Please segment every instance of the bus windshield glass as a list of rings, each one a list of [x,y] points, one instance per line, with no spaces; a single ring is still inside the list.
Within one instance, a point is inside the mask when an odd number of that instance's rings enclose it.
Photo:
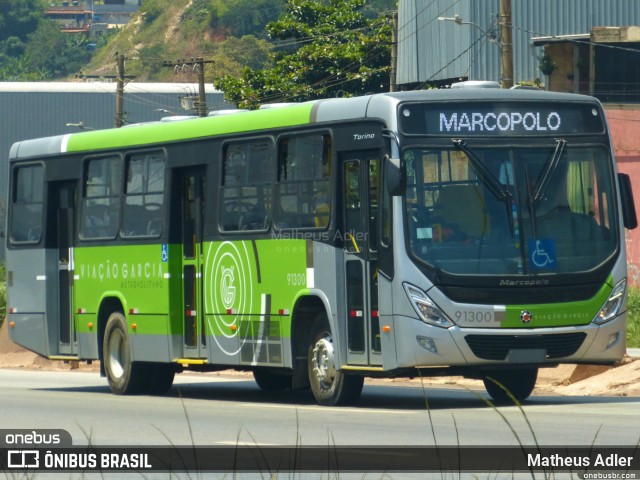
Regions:
[[[409,148],[403,153],[407,174],[406,205],[410,250],[414,257],[431,268],[452,274],[531,275],[548,273],[563,274],[588,271],[597,267],[615,253],[618,240],[615,226],[613,178],[609,153],[606,148],[594,146],[574,146],[563,140],[557,140],[555,144],[534,147],[482,148],[453,143],[450,148]]]

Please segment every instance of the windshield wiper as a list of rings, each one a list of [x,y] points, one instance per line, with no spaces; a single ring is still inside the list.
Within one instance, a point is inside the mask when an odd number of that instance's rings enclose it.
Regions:
[[[556,147],[552,157],[539,177],[534,188],[535,193],[533,197],[533,202],[537,203],[544,198],[549,184],[558,166],[565,147],[567,143],[565,139],[556,139]]]
[[[455,149],[460,150],[465,153],[475,169],[478,175],[487,186],[493,195],[498,199],[504,201],[511,199],[511,194],[507,188],[503,186],[487,168],[481,160],[466,146],[466,142],[462,139],[452,139],[453,144]]]

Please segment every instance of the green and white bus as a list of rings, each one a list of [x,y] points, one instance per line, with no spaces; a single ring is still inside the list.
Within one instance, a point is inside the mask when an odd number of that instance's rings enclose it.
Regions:
[[[618,174],[602,105],[591,97],[526,90],[457,88],[321,100],[204,118],[26,140],[11,146],[7,236],[8,324],[13,341],[47,358],[70,361],[98,361],[114,394],[159,394],[169,390],[178,371],[249,370],[264,390],[309,388],[323,406],[357,402],[366,377],[400,377],[458,375],[481,379],[495,400],[526,399],[534,388],[539,368],[564,363],[611,364],[625,355],[627,269],[623,229],[636,227],[629,177]]]

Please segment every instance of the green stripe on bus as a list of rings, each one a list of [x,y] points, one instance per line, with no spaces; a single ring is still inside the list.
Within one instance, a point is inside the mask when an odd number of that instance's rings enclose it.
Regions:
[[[290,106],[196,119],[157,124],[141,124],[125,128],[101,130],[79,133],[70,135],[67,146],[67,152],[77,152],[120,147],[126,147],[198,138],[218,135],[309,124],[311,112],[314,102],[309,102]]]
[[[501,323],[502,328],[538,328],[586,325],[591,322],[607,300],[612,291],[611,278],[590,300],[549,304],[511,305],[506,305],[506,319]]]
[[[200,278],[204,283],[199,315],[205,314],[207,335],[224,336],[242,334],[256,338],[262,320],[269,317],[269,337],[289,338],[292,308],[297,297],[309,293],[307,286],[307,241],[302,239],[266,239],[254,241],[221,241],[203,243],[203,268]],[[76,326],[79,332],[93,333],[87,325],[94,322],[102,299],[108,297],[120,298],[129,324],[136,323],[138,334],[183,334],[185,318],[183,292],[183,253],[181,244],[168,244],[168,256],[164,258],[162,244],[145,245],[78,247],[75,251],[74,311],[78,312]],[[263,311],[264,295],[269,295],[269,311]],[[243,326],[244,321],[252,324]]]

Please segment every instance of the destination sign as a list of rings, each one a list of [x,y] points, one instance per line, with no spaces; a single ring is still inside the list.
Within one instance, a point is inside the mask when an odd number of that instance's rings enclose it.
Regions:
[[[511,104],[499,103],[469,103],[409,104],[400,106],[400,122],[403,133],[423,135],[483,136],[528,136],[598,134],[604,132],[604,124],[601,112],[592,105],[576,104],[516,102]]]

